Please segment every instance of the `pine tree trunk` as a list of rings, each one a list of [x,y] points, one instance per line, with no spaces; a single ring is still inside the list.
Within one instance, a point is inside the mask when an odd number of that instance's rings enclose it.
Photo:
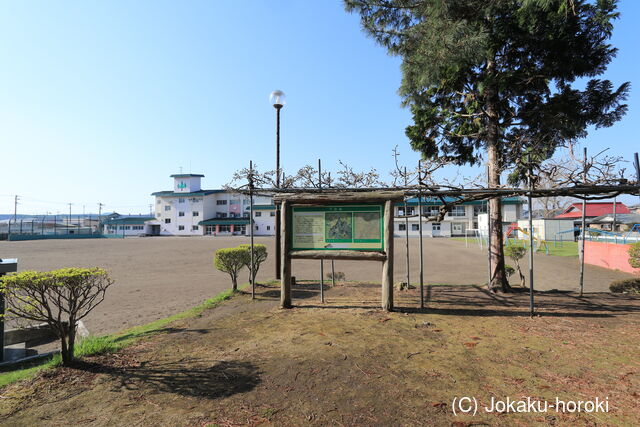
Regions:
[[[491,232],[489,245],[491,262],[490,281],[488,285],[489,290],[496,292],[500,291],[507,292],[511,290],[509,286],[505,269],[503,243],[502,216],[500,198],[492,198],[488,201],[490,210],[489,219]],[[500,186],[500,174],[501,170],[499,150],[498,147],[500,142],[499,125],[499,119],[497,111],[497,94],[494,83],[487,86],[485,106],[488,118],[486,132],[486,138],[488,161],[488,185],[492,188],[496,188]],[[493,61],[488,61],[487,68],[490,75],[494,67]]]

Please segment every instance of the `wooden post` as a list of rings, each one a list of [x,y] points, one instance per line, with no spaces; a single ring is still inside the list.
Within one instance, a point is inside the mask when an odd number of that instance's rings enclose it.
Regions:
[[[288,208],[289,210],[288,202],[283,201],[280,206],[280,222],[281,230],[280,228],[281,258],[281,308],[292,308],[291,293],[291,259],[289,255],[289,243],[287,238],[288,226],[286,219]]]
[[[382,284],[382,294],[381,301],[383,310],[393,311],[393,269],[394,255],[393,247],[394,243],[393,234],[393,203],[390,199],[385,202],[384,215],[384,243],[386,254],[386,258],[383,263]]]

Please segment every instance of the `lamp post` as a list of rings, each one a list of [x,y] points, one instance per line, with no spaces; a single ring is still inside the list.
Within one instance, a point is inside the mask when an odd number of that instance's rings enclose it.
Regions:
[[[280,111],[285,104],[286,101],[284,92],[280,90],[275,90],[270,95],[270,102],[276,110],[276,188],[280,189]],[[277,280],[281,279],[281,246],[280,248],[281,242],[280,230],[281,226],[280,221],[280,206],[276,204],[275,229],[275,276]]]

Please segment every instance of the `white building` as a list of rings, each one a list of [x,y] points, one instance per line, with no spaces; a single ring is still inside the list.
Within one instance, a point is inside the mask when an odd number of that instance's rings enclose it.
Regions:
[[[574,241],[574,232],[570,232],[574,229],[573,219],[534,218],[532,220],[532,224],[534,232],[534,237],[541,240],[550,241],[560,240],[570,241]],[[512,234],[511,237],[516,237],[519,239],[528,239],[529,223],[528,219],[518,220],[518,230]]]
[[[173,190],[152,193],[155,198],[155,221],[151,221],[152,231],[148,234],[185,236],[202,235],[249,235],[249,213],[250,207],[249,196],[220,189],[206,190],[201,189],[201,179],[205,175],[193,174],[176,174],[171,176],[174,180]],[[254,196],[254,235],[274,235],[275,207],[271,197],[263,196]]]
[[[428,222],[423,220],[423,237],[442,237],[465,236],[466,230],[483,228],[483,216],[486,217],[487,207],[487,201],[465,202],[454,206],[451,211],[447,213],[442,222]],[[405,236],[407,221],[409,228],[408,236],[419,236],[418,198],[407,199],[407,215],[416,215],[407,219],[397,217],[405,216],[405,202],[396,203],[395,210],[394,235],[398,237]],[[501,200],[503,220],[503,226],[505,230],[522,216],[522,206],[525,202],[517,197],[508,197]],[[422,202],[423,215],[430,216],[437,215],[442,202],[438,199],[432,198],[424,198]],[[444,198],[447,203],[455,202],[453,198]]]

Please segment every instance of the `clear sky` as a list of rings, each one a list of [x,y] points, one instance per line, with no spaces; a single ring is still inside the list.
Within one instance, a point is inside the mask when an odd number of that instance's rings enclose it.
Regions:
[[[202,186],[213,189],[228,182],[233,172],[255,161],[261,169],[275,169],[275,112],[267,99],[273,89],[285,90],[288,102],[282,112],[282,164],[288,174],[321,158],[325,169],[336,170],[340,159],[358,169],[376,168],[385,175],[393,168],[391,149],[398,144],[404,162],[413,166],[419,157],[411,151],[403,131],[410,122],[409,111],[401,107],[397,91],[400,82],[399,59],[389,56],[361,31],[358,16],[345,13],[341,1],[262,0],[170,1],[7,1],[0,1],[0,137],[2,144],[0,175],[0,213],[13,213],[13,194],[21,195],[19,213],[69,212],[67,203],[73,203],[73,213],[96,212],[98,202],[105,203],[105,210],[126,213],[148,212],[152,192],[171,188],[170,174],[182,171],[206,174]],[[640,95],[639,91],[640,1],[623,0],[612,43],[620,49],[606,76],[618,84],[628,80],[632,82],[629,114],[613,128],[592,132],[586,142],[592,151],[611,147],[610,153],[627,156],[640,149]]]

